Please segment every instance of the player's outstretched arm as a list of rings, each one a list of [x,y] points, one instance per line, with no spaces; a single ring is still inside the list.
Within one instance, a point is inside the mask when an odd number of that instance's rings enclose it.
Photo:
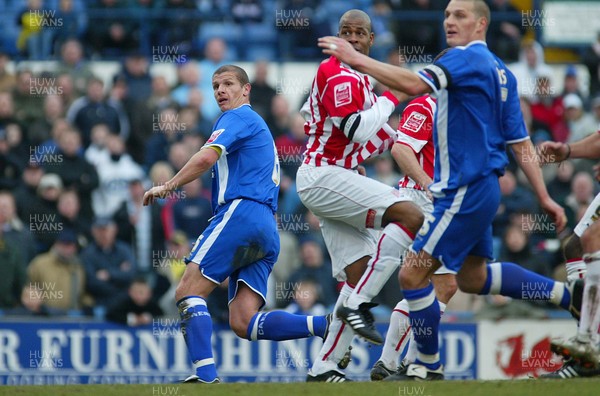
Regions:
[[[370,75],[383,84],[389,87],[403,92],[410,96],[415,96],[432,92],[432,89],[415,73],[407,69],[383,63],[375,60],[358,52],[346,41],[340,38],[332,36],[319,38],[318,46],[322,48],[325,54],[332,55],[357,70]]]
[[[520,167],[524,172],[538,199],[542,208],[547,214],[551,216],[557,227],[557,232],[562,231],[566,225],[567,219],[563,208],[554,201],[549,195],[544,182],[540,166],[540,159],[531,141],[529,139],[511,144],[511,148]]]
[[[581,158],[596,159],[600,158],[600,130],[599,132],[590,135],[576,142],[571,144],[556,142],[545,142],[541,144],[542,159],[544,163],[548,163],[559,162],[569,158]]]
[[[163,198],[168,195],[168,193],[198,178],[215,164],[219,158],[220,154],[215,150],[209,147],[210,148],[202,148],[199,152],[195,153],[179,172],[170,180],[163,185],[153,187],[144,194],[143,201],[143,205],[145,206],[153,203],[155,198]]]

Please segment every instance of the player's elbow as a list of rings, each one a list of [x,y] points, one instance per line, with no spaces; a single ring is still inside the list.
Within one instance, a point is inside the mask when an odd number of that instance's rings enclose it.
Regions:
[[[416,74],[412,74],[410,80],[405,83],[401,91],[411,96],[417,96],[428,93],[432,92],[432,88]]]
[[[399,162],[399,159],[404,155],[403,152],[402,144],[398,143],[394,143],[391,150],[391,153],[396,162]]]
[[[428,86],[423,83],[419,80],[420,81],[417,81],[413,84],[407,85],[403,91],[403,92],[410,96],[416,96],[421,95],[427,92],[428,92]]]
[[[219,157],[219,153],[211,148],[207,148],[200,151],[196,159],[195,164],[199,169],[207,169],[213,166],[217,161]]]
[[[403,172],[407,173],[407,165],[405,161],[408,155],[412,155],[412,150],[404,144],[400,143],[395,143],[392,147],[391,152],[392,156],[396,162]]]

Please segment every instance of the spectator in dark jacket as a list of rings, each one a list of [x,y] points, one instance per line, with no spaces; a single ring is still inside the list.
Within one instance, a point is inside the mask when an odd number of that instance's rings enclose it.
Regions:
[[[19,183],[19,175],[21,171],[19,163],[19,158],[10,152],[10,148],[7,139],[7,135],[5,129],[0,129],[0,189],[15,189]]]
[[[94,166],[87,161],[82,154],[81,139],[78,133],[73,130],[69,130],[63,132],[58,141],[60,156],[57,161],[45,163],[46,172],[58,174],[61,177],[64,187],[75,189],[79,196],[81,204],[81,210],[80,215],[83,220],[90,222],[93,218],[93,214],[91,202],[92,191],[99,186],[99,177]]]
[[[293,298],[289,291],[295,292],[301,282],[307,280],[311,280],[320,286],[319,290],[320,302],[327,306],[335,304],[336,296],[336,282],[331,277],[331,269],[330,265],[326,263],[323,252],[319,243],[311,239],[307,239],[300,245],[301,267],[291,275],[289,281],[285,285],[278,287],[285,292],[282,294],[288,298],[287,304],[289,304]]]
[[[136,278],[129,287],[127,294],[115,300],[106,313],[106,319],[118,323],[125,324],[129,326],[138,326],[147,325],[152,323],[153,318],[163,315],[163,311],[152,297],[152,290],[146,281],[142,278]]]
[[[26,280],[26,265],[24,264],[17,248],[12,244],[3,235],[0,229],[0,263],[3,263],[0,266],[0,308],[5,309],[14,307],[18,304],[23,286]]]
[[[0,191],[0,233],[3,233],[5,239],[13,246],[17,247],[26,266],[35,256],[37,252],[34,239],[30,231],[17,216],[15,199],[13,195],[10,191]]]
[[[184,232],[190,241],[196,235],[207,227],[213,212],[210,200],[202,195],[202,184],[201,179],[197,179],[183,187],[183,194],[185,194],[185,199],[177,200],[172,207],[173,215],[173,228]]]
[[[110,218],[97,218],[92,227],[92,232],[94,240],[83,252],[81,257],[86,273],[86,283],[89,292],[95,300],[97,305],[108,306],[121,295],[125,294],[136,273],[136,266],[131,248],[123,242],[116,240],[117,226]]]
[[[92,78],[87,82],[87,95],[75,100],[67,111],[67,120],[81,132],[82,140],[84,148],[87,148],[91,140],[91,131],[94,126],[102,123],[106,124],[113,133],[117,133],[126,141],[129,134],[129,122],[126,114],[115,106],[105,98],[103,81],[97,78]]]

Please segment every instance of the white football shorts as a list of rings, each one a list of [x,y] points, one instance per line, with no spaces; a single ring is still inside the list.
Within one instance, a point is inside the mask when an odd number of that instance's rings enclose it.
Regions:
[[[376,248],[376,244],[382,224],[382,217],[387,208],[398,202],[413,201],[410,197],[403,195],[399,190],[369,178],[360,175],[355,171],[336,166],[326,166],[316,167],[311,165],[303,164],[298,171],[296,180],[297,190],[303,204],[319,218],[323,236],[332,260],[332,276],[342,282],[346,279],[344,268],[364,256],[372,256]]]

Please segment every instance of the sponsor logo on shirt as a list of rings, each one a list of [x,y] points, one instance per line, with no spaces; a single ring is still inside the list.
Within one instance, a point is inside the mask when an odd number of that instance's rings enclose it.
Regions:
[[[339,107],[345,105],[350,104],[352,96],[351,91],[351,86],[350,82],[347,82],[336,85],[334,88],[335,107]]]
[[[211,143],[219,137],[221,133],[222,133],[226,130],[224,129],[218,129],[213,132],[206,143],[207,144]]]
[[[415,111],[410,114],[410,115],[405,121],[402,126],[403,129],[408,130],[412,132],[418,132],[425,122],[427,118],[426,116],[422,114]]]

